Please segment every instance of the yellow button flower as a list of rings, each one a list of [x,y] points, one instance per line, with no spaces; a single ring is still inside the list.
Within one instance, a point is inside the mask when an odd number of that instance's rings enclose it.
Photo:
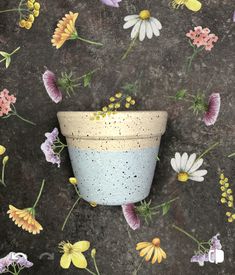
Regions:
[[[26,21],[25,27],[26,29],[30,29],[32,26],[32,22]]]
[[[33,9],[34,5],[33,5],[32,1],[29,1],[27,2],[27,6],[29,9]]]
[[[59,244],[59,248],[63,254],[60,260],[60,266],[64,269],[68,269],[72,261],[73,265],[79,268],[84,269],[87,267],[87,261],[85,257],[82,253],[86,251],[90,248],[90,242],[86,241],[80,241],[73,244],[72,244],[69,242],[62,242]]]
[[[71,177],[70,176],[69,181],[72,185],[76,185],[77,183],[77,179],[75,177]]]
[[[35,2],[33,7],[34,7],[35,10],[38,11],[40,10],[40,4],[37,2]]]
[[[22,28],[24,28],[26,23],[26,20],[23,19],[19,21],[19,26]]]
[[[166,254],[162,248],[160,246],[160,240],[159,238],[155,238],[151,241],[153,242],[141,242],[137,244],[136,249],[136,250],[140,250],[140,255],[141,257],[145,257],[145,260],[148,261],[152,258],[151,262],[152,262],[153,265],[157,260],[159,264],[160,262],[161,264],[162,259],[166,259]]]
[[[3,155],[5,153],[6,149],[4,146],[0,145],[0,155]]]
[[[28,18],[28,21],[33,23],[35,19],[33,14],[30,14]]]
[[[34,17],[38,17],[39,15],[39,11],[35,10],[33,12]]]

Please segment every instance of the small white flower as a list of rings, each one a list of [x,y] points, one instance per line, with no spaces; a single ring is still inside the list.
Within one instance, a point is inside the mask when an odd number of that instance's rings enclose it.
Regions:
[[[147,10],[143,10],[138,14],[140,15],[129,15],[124,18],[126,22],[123,27],[125,29],[129,29],[127,28],[133,27],[132,31],[131,32],[131,39],[134,39],[138,34],[139,36],[139,41],[143,41],[146,35],[150,40],[153,36],[153,33],[155,36],[159,36],[160,34],[159,30],[161,30],[162,26],[159,20],[150,16],[150,12]]]
[[[178,152],[175,154],[175,158],[171,158],[171,165],[174,170],[178,173],[178,181],[185,182],[189,179],[195,181],[201,182],[204,181],[204,177],[207,173],[207,170],[198,170],[201,166],[203,163],[203,159],[199,158],[201,159],[196,160],[196,154],[194,153],[189,156],[188,155],[187,153],[183,153],[182,157]]]

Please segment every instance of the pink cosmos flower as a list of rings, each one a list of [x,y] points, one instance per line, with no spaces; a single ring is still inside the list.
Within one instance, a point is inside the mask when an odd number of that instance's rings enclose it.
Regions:
[[[6,89],[4,89],[4,90],[0,92],[0,117],[5,116],[3,115],[8,115],[11,110],[12,110],[11,105],[12,103],[13,105],[16,101],[16,97],[13,95],[9,95],[9,91]]]
[[[204,123],[208,126],[213,125],[216,121],[218,117],[220,109],[221,102],[220,95],[219,93],[212,93],[209,98],[208,107],[208,108],[205,114],[203,119]]]
[[[101,0],[102,3],[109,6],[115,7],[119,7],[119,4],[117,4],[123,0]]]
[[[131,203],[132,204],[128,204],[122,205],[122,210],[125,218],[129,226],[134,230],[140,228],[140,220],[137,214],[135,209],[135,205]]]
[[[54,73],[48,70],[46,70],[42,77],[43,78],[43,82],[47,92],[50,98],[51,98],[53,102],[57,103],[61,101],[62,99],[62,94],[59,88],[58,89],[57,81],[56,77]]]

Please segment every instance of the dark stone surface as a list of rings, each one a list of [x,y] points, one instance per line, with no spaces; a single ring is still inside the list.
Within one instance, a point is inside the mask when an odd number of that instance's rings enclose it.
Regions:
[[[134,248],[138,241],[151,241],[153,237],[160,236],[162,243],[162,247],[167,253],[167,260],[159,265],[145,264],[138,274],[160,274],[164,275],[199,274],[235,274],[234,260],[235,256],[234,242],[235,234],[234,224],[227,223],[225,214],[226,210],[220,202],[221,193],[218,181],[218,169],[224,169],[235,192],[235,181],[234,159],[228,159],[227,155],[235,150],[234,145],[235,132],[234,65],[234,24],[232,18],[234,3],[228,0],[216,0],[204,1],[202,11],[194,14],[186,9],[176,11],[169,8],[168,1],[141,0],[137,1],[123,0],[118,10],[101,5],[98,0],[66,0],[49,1],[41,0],[41,13],[30,31],[20,29],[17,25],[18,14],[8,14],[0,15],[0,49],[9,52],[18,46],[22,49],[15,55],[8,70],[4,69],[2,63],[0,68],[1,89],[6,88],[17,96],[16,106],[19,113],[36,122],[36,127],[28,125],[15,118],[0,121],[0,143],[6,146],[10,160],[6,171],[7,188],[0,188],[1,213],[0,218],[0,253],[2,257],[10,251],[21,251],[27,253],[34,263],[34,267],[21,273],[39,275],[88,274],[72,267],[67,271],[63,271],[59,266],[60,255],[57,248],[59,242],[63,240],[75,241],[85,239],[89,240],[97,249],[97,261],[102,275],[129,275],[141,260]],[[74,211],[64,232],[60,230],[63,220],[76,197],[73,189],[66,181],[72,174],[68,153],[64,152],[60,169],[46,162],[39,145],[44,141],[44,133],[58,126],[56,115],[57,110],[92,110],[99,109],[113,92],[127,82],[133,82],[138,79],[140,84],[136,97],[137,104],[135,108],[139,110],[167,110],[169,114],[168,128],[161,145],[160,159],[155,176],[150,197],[155,204],[162,202],[177,194],[180,198],[174,205],[167,216],[156,216],[151,223],[134,232],[129,229],[122,215],[120,207],[109,207],[99,206],[93,209],[83,201]],[[41,76],[44,71],[44,65],[56,73],[73,71],[75,75],[80,75],[89,70],[102,66],[102,70],[95,74],[91,88],[80,87],[72,98],[66,98],[58,105],[51,102],[46,93],[42,83]],[[222,109],[218,120],[214,127],[206,127],[200,117],[195,117],[185,104],[174,102],[167,97],[184,87],[194,94],[198,91],[205,91],[206,96],[215,91],[220,92],[222,99]],[[163,25],[160,37],[138,44],[131,55],[124,61],[120,62],[120,57],[130,42],[130,31],[122,29],[124,16],[138,12],[145,8],[150,9],[153,16],[158,18]],[[209,170],[204,183],[191,182],[181,184],[175,180],[175,175],[170,165],[170,159],[176,151],[183,152],[201,152],[216,141],[220,141],[222,145],[205,157],[204,167]],[[226,261],[219,265],[207,263],[203,268],[189,262],[196,247],[192,241],[172,228],[172,224],[176,224],[193,233],[201,239],[207,240],[220,231]],[[75,41],[68,42],[59,50],[54,49],[49,42],[57,22],[69,10],[81,12],[77,22],[77,29],[83,36],[104,43],[104,47],[98,48]],[[43,232],[36,237],[16,227],[6,214],[9,203],[21,208],[30,206],[34,200],[43,178],[47,179],[43,196],[37,209],[37,218],[44,227]],[[187,75],[182,72],[186,57],[192,53],[184,33],[197,25],[210,28],[220,38],[211,53],[203,52],[194,62],[191,72]],[[54,253],[54,260],[39,260],[40,253]],[[0,0],[1,9],[14,6],[15,1]]]

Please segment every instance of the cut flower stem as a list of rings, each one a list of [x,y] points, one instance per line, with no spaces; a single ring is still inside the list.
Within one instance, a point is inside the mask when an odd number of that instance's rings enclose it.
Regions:
[[[124,54],[121,58],[121,60],[127,59],[126,58],[133,48],[138,37],[139,33],[137,33],[137,34],[133,40],[131,42],[128,48]]]
[[[200,155],[199,156],[196,160],[195,162],[202,158],[203,157],[209,152],[214,149],[214,148],[220,144],[220,142],[217,142],[211,146],[207,149]]]
[[[75,33],[71,36],[70,40],[80,40],[89,44],[100,46],[103,46],[103,44],[98,42],[96,42],[83,38],[77,35],[79,34]]]

